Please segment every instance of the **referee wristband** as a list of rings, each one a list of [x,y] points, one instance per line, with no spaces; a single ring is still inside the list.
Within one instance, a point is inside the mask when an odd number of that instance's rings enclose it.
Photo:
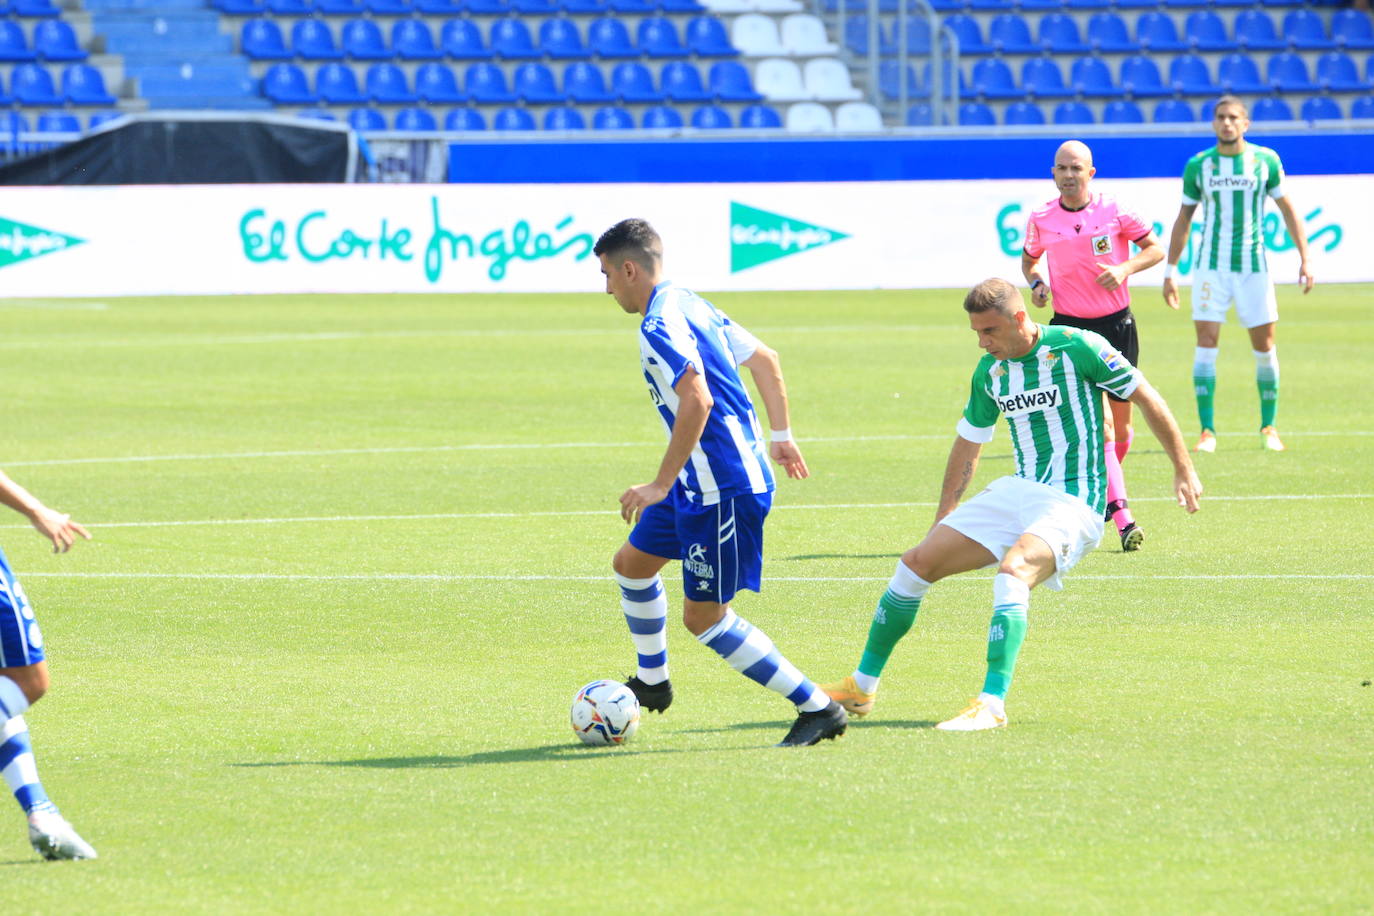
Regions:
[[[1041,286],[1044,285],[1044,280],[1037,278],[1033,284],[1031,285],[1030,290],[1033,292]]]
[[[1174,269],[1174,265],[1166,264],[1164,270],[1163,279],[1170,279],[1173,275]]]
[[[770,439],[772,443],[788,442],[792,441],[792,434],[790,428],[780,430],[770,430]]]

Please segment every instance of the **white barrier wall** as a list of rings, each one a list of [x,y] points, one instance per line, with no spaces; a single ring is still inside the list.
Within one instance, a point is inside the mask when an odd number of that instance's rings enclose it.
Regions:
[[[702,290],[963,287],[995,274],[1019,280],[1019,253],[1028,212],[1057,194],[1048,176],[1044,180],[683,185],[298,185],[12,188],[0,193],[0,295],[16,297],[218,293],[584,291],[602,288],[592,244],[604,229],[627,215],[648,218],[665,238],[668,276]],[[1290,176],[1288,191],[1306,222],[1319,281],[1374,281],[1374,260],[1368,256],[1374,224],[1374,181],[1368,176]],[[1159,226],[1164,242],[1177,213],[1181,186],[1177,179],[1097,180],[1094,189],[1115,195]],[[1271,269],[1279,283],[1296,279],[1296,253],[1273,207],[1266,221]],[[1155,269],[1136,280],[1156,286],[1162,275]]]

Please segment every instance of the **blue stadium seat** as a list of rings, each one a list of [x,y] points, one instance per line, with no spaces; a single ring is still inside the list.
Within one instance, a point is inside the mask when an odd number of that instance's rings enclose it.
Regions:
[[[81,131],[80,121],[75,115],[65,112],[45,112],[39,116],[35,128],[40,132],[77,133]]]
[[[101,71],[88,64],[82,63],[71,63],[64,68],[61,79],[63,96],[72,104],[83,106],[103,106],[114,105],[117,100],[107,89]]]
[[[1136,9],[1153,10],[1162,5],[1161,0],[1116,0],[1115,7],[1124,10]]]
[[[323,109],[303,109],[296,114],[298,118],[309,120],[335,122],[337,121],[336,117],[330,111]]]
[[[14,15],[21,17],[56,17],[61,15],[61,10],[49,0],[11,0],[11,10]]]
[[[586,130],[586,123],[581,113],[574,108],[560,107],[549,108],[543,119],[543,129],[547,131],[561,131]]]
[[[1114,100],[1104,105],[1102,123],[1113,124],[1131,124],[1144,123],[1145,119],[1143,113],[1136,103],[1132,101]]]
[[[1054,110],[1052,119],[1054,124],[1062,124],[1075,125],[1096,123],[1092,111],[1087,105],[1077,101],[1066,101],[1058,104]]]
[[[529,28],[522,19],[515,18],[501,18],[492,23],[489,39],[489,44],[492,50],[498,57],[508,59],[537,59],[543,56],[541,51],[535,47]]]
[[[960,105],[958,112],[958,123],[962,126],[988,126],[996,124],[996,118],[991,108],[982,102],[967,102]]]
[[[33,61],[37,59],[37,53],[29,47],[26,35],[17,22],[4,18],[0,23],[0,61],[13,62]]]
[[[325,15],[360,15],[365,11],[363,0],[314,0],[313,6],[316,12]]]
[[[1136,38],[1142,49],[1148,53],[1156,54],[1169,52],[1186,51],[1189,45],[1181,39],[1173,20],[1168,14],[1157,10],[1152,10],[1141,15],[1136,24]]]
[[[268,11],[278,15],[310,15],[313,9],[312,0],[267,0],[266,4]]]
[[[1300,110],[1301,118],[1308,121],[1327,120],[1342,120],[1344,116],[1337,102],[1327,96],[1319,96],[1306,99],[1303,103]]]
[[[983,38],[982,32],[977,20],[967,14],[959,13],[946,18],[943,25],[954,33],[958,41],[960,56],[968,56],[992,53],[993,49]]]
[[[934,116],[932,106],[926,102],[919,102],[909,106],[905,118],[905,126],[912,127],[923,127],[934,126]]]
[[[664,95],[655,87],[653,78],[647,67],[637,62],[621,62],[612,69],[611,90],[625,103],[658,103],[664,101]]]
[[[267,8],[263,0],[212,0],[211,6],[223,13],[230,15],[257,15],[265,12]],[[3,12],[6,4],[4,0],[0,0],[0,12]]]
[[[1185,54],[1174,58],[1170,63],[1168,81],[1175,92],[1185,95],[1214,95],[1220,92],[1222,87],[1213,81],[1210,70],[1205,59],[1198,54]],[[1224,77],[1229,59],[1238,72],[1244,70],[1241,61],[1248,62],[1253,66],[1253,61],[1244,55],[1232,54],[1222,59],[1221,66]]]
[[[714,95],[707,91],[703,84],[700,73],[693,63],[682,61],[674,61],[667,63],[660,74],[660,85],[663,92],[670,101],[679,103],[686,102],[701,102],[710,101]]]
[[[551,16],[559,12],[559,6],[556,0],[512,0],[512,8],[517,14],[526,15]]]
[[[442,16],[456,16],[463,12],[463,0],[415,0],[414,5],[417,12],[422,14]],[[473,129],[486,129],[484,120],[482,126]]]
[[[336,46],[332,32],[322,20],[311,18],[297,20],[291,28],[291,45],[296,55],[305,60],[313,60],[326,61],[343,59],[343,52]]]
[[[1374,22],[1368,12],[1354,9],[1344,9],[1336,12],[1332,19],[1331,30],[1332,41],[1340,48],[1351,50],[1374,50]]]
[[[472,14],[502,16],[512,11],[509,0],[465,0],[465,11]],[[533,129],[532,118],[530,129]]]
[[[278,63],[269,67],[262,79],[262,87],[263,95],[273,102],[283,105],[312,104],[318,101],[318,97],[310,88],[304,72],[296,64]]]
[[[538,35],[538,47],[542,54],[554,60],[574,60],[590,58],[591,53],[585,46],[578,28],[571,19],[560,17],[548,17],[540,24]]]
[[[378,103],[387,105],[412,104],[418,100],[416,94],[410,90],[406,73],[395,63],[375,63],[368,68],[365,79],[365,87],[368,98]]]
[[[640,50],[652,58],[666,58],[687,57],[690,53],[688,48],[682,44],[677,31],[671,20],[665,17],[650,16],[641,20],[637,28],[637,40]]]
[[[1105,61],[1099,57],[1079,57],[1071,65],[1069,84],[1079,94],[1086,97],[1101,98],[1113,98],[1123,95],[1123,90],[1115,86],[1110,69]]]
[[[1015,5],[1014,0],[966,0],[966,5],[968,9],[978,12],[1005,12],[1014,9]]]
[[[1183,31],[1190,46],[1197,51],[1234,51],[1237,47],[1236,43],[1229,37],[1224,21],[1214,10],[1197,10],[1187,15]]]
[[[240,44],[241,51],[252,60],[288,60],[294,57],[293,53],[285,44],[284,37],[277,23],[273,20],[265,18],[247,19],[242,26]]]
[[[1191,107],[1187,102],[1177,99],[1165,99],[1155,105],[1152,120],[1157,123],[1190,123],[1196,121]]]
[[[733,123],[729,113],[725,108],[715,105],[703,105],[693,111],[690,120],[690,125],[695,128],[702,129],[711,129],[716,130],[733,128]]]
[[[1333,51],[1323,55],[1318,59],[1316,67],[1316,82],[1325,90],[1331,92],[1361,92],[1369,88],[1368,83],[1360,78],[1355,61],[1343,52]]]
[[[646,109],[642,115],[641,126],[645,128],[657,129],[680,128],[684,126],[682,116],[676,109],[663,105],[655,105]]]
[[[436,46],[432,32],[422,20],[414,18],[403,18],[396,21],[391,28],[391,46],[396,55],[403,60],[441,60],[445,53]]]
[[[854,55],[865,56],[869,53],[869,43],[870,27],[868,14],[856,14],[845,19],[845,45]],[[885,56],[895,55],[897,51],[896,41],[880,21],[878,29],[879,54]]]
[[[660,7],[662,11],[670,13],[680,13],[697,14],[707,12],[707,8],[696,0],[660,0]]]
[[[635,126],[633,118],[627,110],[618,106],[604,106],[597,109],[593,115],[593,130],[632,130]]]
[[[1140,50],[1140,43],[1131,38],[1124,20],[1115,12],[1101,12],[1090,16],[1086,31],[1086,41],[1098,53],[1135,52]]]
[[[1265,93],[1270,91],[1272,85],[1260,76],[1259,68],[1254,59],[1244,54],[1237,53],[1224,56],[1219,62],[1217,83],[1219,89],[1235,94]],[[1205,94],[1210,90],[1199,90],[1194,94]]]
[[[1234,24],[1236,42],[1242,51],[1268,50],[1281,50],[1288,46],[1287,42],[1279,37],[1272,19],[1261,9],[1247,9],[1238,14]]]
[[[423,101],[433,104],[457,104],[466,101],[466,97],[459,87],[455,74],[448,65],[437,63],[426,63],[417,68],[415,83],[416,93]]]
[[[1016,0],[1015,7],[1018,11],[1028,15],[1039,15],[1060,10],[1062,6],[1061,0]]]
[[[436,121],[432,113],[426,108],[409,107],[401,109],[396,115],[394,124],[395,130],[412,131],[434,131],[438,129]]]
[[[757,102],[762,100],[763,96],[754,89],[749,71],[738,61],[726,60],[713,63],[708,74],[708,85],[714,96],[720,101]]]
[[[538,62],[527,62],[519,65],[514,72],[513,89],[517,96],[528,104],[560,104],[567,101],[567,95],[559,89],[553,73],[545,64]]]
[[[59,107],[64,103],[57,91],[50,73],[40,65],[33,63],[20,63],[11,71],[11,92],[14,98],[19,104],[27,106]]]
[[[1082,38],[1075,20],[1064,13],[1051,13],[1041,18],[1038,29],[1038,39],[1042,48],[1052,54],[1078,54],[1090,52],[1091,48]]]
[[[537,128],[532,114],[527,110],[519,108],[506,107],[498,110],[493,120],[492,129],[498,131],[531,131]]]
[[[779,112],[771,106],[764,104],[752,104],[744,108],[740,114],[739,126],[743,128],[758,129],[777,129],[783,127],[783,121]]]
[[[608,0],[609,9],[617,14],[628,15],[646,15],[656,12],[656,6],[653,0]]]
[[[1065,84],[1062,73],[1052,57],[1037,57],[1028,59],[1023,63],[1021,77],[1022,92],[1036,98],[1066,98],[1076,95],[1074,90]]]
[[[92,130],[106,123],[117,120],[125,116],[123,112],[109,111],[101,111],[91,114],[88,120],[88,129]]]
[[[900,83],[899,64],[897,60],[880,60],[879,65],[879,90],[887,99],[895,101],[900,98],[901,87]],[[908,63],[906,70],[907,85],[906,91],[909,98],[917,98],[927,94],[922,92],[922,88],[917,79],[914,67]]]
[[[487,127],[485,119],[480,112],[472,108],[457,108],[452,110],[444,117],[444,131],[484,131]]]
[[[732,44],[723,23],[714,15],[702,15],[689,20],[685,29],[685,41],[694,54],[700,57],[731,57],[738,56],[739,52]]]
[[[1321,87],[1311,79],[1304,59],[1296,53],[1284,52],[1271,56],[1267,66],[1267,80],[1278,92],[1317,92]]]
[[[975,62],[971,74],[972,89],[980,97],[994,99],[1018,99],[1024,97],[1026,93],[1017,85],[1010,69],[1002,58],[983,58]]]
[[[464,77],[464,91],[469,98],[479,103],[488,104],[510,104],[517,101],[516,95],[509,89],[504,73],[500,67],[488,62],[479,62],[468,65]]]
[[[1007,125],[1042,125],[1046,123],[1046,118],[1041,108],[1035,102],[1021,101],[1008,105],[1003,114],[1003,123]]]
[[[394,16],[409,16],[413,11],[410,0],[365,0],[365,6],[372,15]]]
[[[593,20],[588,29],[588,45],[595,55],[604,58],[636,58],[640,57],[639,50],[632,44],[627,28],[621,20],[608,17]]]
[[[488,60],[493,56],[491,50],[486,46],[481,32],[472,20],[464,18],[454,18],[445,22],[441,29],[440,38],[440,46],[449,57],[458,60]]]
[[[42,59],[49,61],[84,61],[89,57],[88,52],[81,47],[71,25],[62,19],[43,20],[34,27],[33,38],[34,49]]]
[[[359,86],[355,72],[348,65],[332,62],[322,65],[316,72],[316,91],[321,99],[330,104],[360,104],[367,101]]]
[[[1012,13],[1002,13],[994,17],[989,25],[988,42],[996,52],[1007,54],[1030,53],[1038,53],[1041,49],[1040,45],[1033,40],[1027,23],[1020,15]]]
[[[381,112],[373,108],[356,108],[349,111],[347,118],[349,125],[356,131],[362,132],[367,131],[383,131],[387,129],[385,117]]]
[[[1077,11],[1090,10],[1104,10],[1109,8],[1113,5],[1111,0],[1066,0],[1064,5],[1066,9]]]
[[[932,37],[929,23],[926,19],[919,17],[908,17],[907,22],[907,34],[906,38],[908,54],[926,55],[931,53],[932,43]],[[895,25],[893,29],[894,39],[898,36],[898,31]]]
[[[1355,99],[1351,107],[1351,119],[1374,119],[1374,96],[1362,96]]]
[[[1258,99],[1250,108],[1252,121],[1290,121],[1294,119],[1291,109],[1285,101],[1279,98],[1270,96]]]
[[[581,104],[605,104],[616,101],[617,97],[607,89],[603,73],[597,65],[585,62],[576,62],[567,66],[563,72],[563,90],[573,102]]]
[[[393,58],[393,52],[386,46],[384,38],[376,22],[370,19],[354,19],[346,22],[342,28],[341,45],[347,57],[354,60],[389,60]]]
[[[560,6],[565,12],[573,14],[604,14],[610,9],[606,0],[561,0]]]
[[[1301,50],[1333,50],[1336,44],[1327,36],[1324,22],[1319,14],[1309,8],[1299,8],[1291,11],[1285,15],[1283,23],[1283,35],[1291,47]]]
[[[1129,57],[1123,60],[1121,64],[1119,84],[1128,96],[1139,98],[1171,95],[1172,91],[1164,85],[1157,65],[1153,59],[1142,54]]]

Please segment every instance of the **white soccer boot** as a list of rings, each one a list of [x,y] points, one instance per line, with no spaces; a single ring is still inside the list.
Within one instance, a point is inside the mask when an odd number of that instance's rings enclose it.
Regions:
[[[36,851],[47,860],[64,860],[94,859],[98,857],[96,850],[80,837],[66,820],[56,810],[31,813],[28,818],[30,842]]]

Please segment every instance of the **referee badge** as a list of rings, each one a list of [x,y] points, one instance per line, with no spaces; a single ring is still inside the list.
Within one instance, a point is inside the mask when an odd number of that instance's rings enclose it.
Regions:
[[[1094,253],[1099,256],[1110,254],[1113,249],[1112,241],[1110,235],[1092,236],[1092,244]]]

